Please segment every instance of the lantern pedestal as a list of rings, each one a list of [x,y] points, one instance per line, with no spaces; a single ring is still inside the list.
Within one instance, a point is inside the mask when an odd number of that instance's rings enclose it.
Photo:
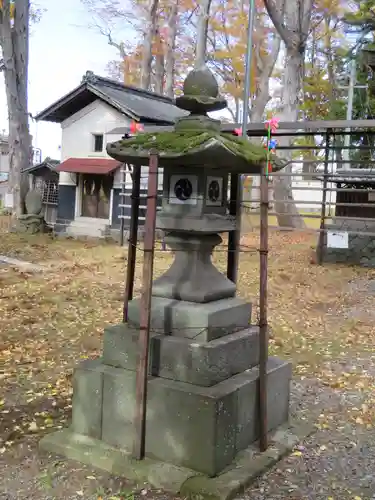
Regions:
[[[209,355],[218,358],[219,346],[212,346],[213,355],[208,344],[186,344],[179,349],[176,344],[165,344],[159,339],[154,341],[150,372],[156,371],[159,364],[159,374],[173,374],[174,379],[151,375],[148,384],[146,443],[146,454],[159,460],[185,467],[212,477],[217,475],[230,465],[240,451],[245,449],[258,438],[259,428],[258,405],[258,370],[256,366],[209,386],[197,383],[210,383],[224,376],[227,369],[209,365]],[[86,360],[75,370],[73,386],[74,390],[71,432],[77,435],[82,435],[101,440],[108,445],[121,450],[131,450],[134,437],[135,379],[136,372],[128,367],[136,362],[128,360],[132,350],[125,346],[126,350],[118,351],[115,358],[105,351],[102,360]],[[290,364],[271,357],[268,362],[268,379],[269,383],[268,400],[270,414],[268,429],[273,430],[288,419],[289,397]],[[177,378],[189,379],[188,371],[194,369],[185,362],[195,359],[195,383],[183,382]],[[231,348],[236,351],[235,339],[220,346],[223,356],[227,358]],[[117,330],[117,346],[131,337],[131,332]],[[251,354],[246,362],[242,356],[237,368],[257,362]],[[242,344],[251,344],[251,331],[245,337],[242,331]],[[120,364],[126,364],[128,368],[120,368]],[[114,350],[105,343],[105,349]],[[201,377],[197,374],[202,366]]]
[[[107,149],[111,156],[123,162],[143,165],[151,150],[159,152],[159,165],[163,168],[163,204],[157,219],[157,227],[166,233],[165,241],[176,255],[171,268],[153,282],[150,316],[150,350],[147,386],[147,408],[145,450],[147,457],[144,462],[150,464],[150,459],[159,461],[158,469],[179,470],[180,490],[184,491],[185,480],[195,476],[217,477],[217,485],[223,480],[226,488],[235,489],[236,478],[225,476],[232,469],[237,472],[240,458],[259,437],[260,429],[259,400],[259,328],[251,325],[251,304],[236,296],[236,286],[210,262],[213,249],[221,243],[220,233],[236,230],[236,221],[227,214],[228,174],[235,172],[259,173],[268,152],[247,141],[220,133],[220,123],[207,117],[206,112],[224,108],[226,103],[218,96],[218,84],[207,70],[192,71],[185,81],[184,94],[176,100],[179,106],[191,112],[192,116],[178,122],[173,133],[143,134],[133,139],[109,145]],[[105,329],[102,358],[84,361],[75,371],[73,379],[72,428],[44,439],[40,445],[47,450],[57,449],[68,456],[80,454],[80,460],[118,471],[119,452],[127,457],[135,441],[136,370],[139,353],[139,342],[141,301],[138,297],[128,304],[128,323]],[[288,421],[291,364],[271,356],[267,364],[267,428],[270,432]],[[158,481],[149,465],[147,480],[155,485]],[[246,478],[251,476],[251,467],[247,467]],[[60,443],[65,435],[66,445]],[[229,498],[214,495],[210,498]]]

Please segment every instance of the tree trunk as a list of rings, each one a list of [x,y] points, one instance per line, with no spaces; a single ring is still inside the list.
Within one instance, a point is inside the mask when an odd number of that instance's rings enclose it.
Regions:
[[[313,5],[312,0],[264,0],[264,4],[271,19],[285,46],[286,54],[286,59],[282,97],[283,108],[280,117],[281,121],[297,121],[300,98],[300,94],[302,90],[302,76],[306,41],[308,36]],[[283,177],[282,173],[273,175],[274,201],[275,210],[278,214],[278,224],[283,227],[304,228],[305,224],[294,202],[291,186],[291,177]],[[279,138],[279,146],[287,146],[291,143],[289,138]],[[284,153],[285,158],[291,162],[291,155]],[[291,173],[291,167],[287,167],[284,173]]]
[[[178,10],[178,0],[174,0],[171,5],[168,17],[168,28],[167,33],[166,40],[165,69],[165,93],[168,97],[173,98],[174,96],[175,70],[175,48],[177,32]]]
[[[195,64],[194,63],[195,69],[200,69],[205,65],[207,52],[207,40],[208,32],[209,16],[212,0],[201,0],[199,8],[199,15],[197,25],[197,39],[196,43]]]
[[[164,64],[164,57],[162,51],[161,43],[159,43],[158,52],[155,57],[155,77],[154,91],[159,94],[163,94],[164,84],[164,77],[165,73]]]
[[[22,196],[25,186],[23,171],[30,163],[32,153],[28,122],[28,97],[27,93],[28,75],[28,67],[29,19],[29,2],[24,0],[15,0],[15,9],[14,20],[11,20],[10,11],[10,0],[4,0],[3,5],[1,24],[1,44],[3,53],[5,82],[9,121],[9,162],[10,168],[9,185],[13,198],[13,211],[15,216],[21,215],[24,211],[24,201]]]
[[[258,70],[259,78],[257,82],[256,97],[249,110],[250,122],[257,123],[263,121],[263,117],[266,106],[270,99],[270,92],[269,83],[279,54],[281,42],[280,37],[276,34],[274,38],[271,50],[269,54],[263,62],[259,59],[258,61]],[[250,198],[251,201],[250,206],[251,210],[257,210],[260,206],[260,176],[253,176],[252,180]]]
[[[301,101],[300,96],[302,89],[302,79],[304,59],[303,55],[294,49],[286,48],[286,59],[282,97],[283,108],[280,117],[281,121],[285,121],[294,122],[298,120],[299,105]],[[284,169],[282,173],[273,175],[274,206],[277,216],[279,226],[284,227],[297,228],[301,229],[305,227],[305,223],[298,210],[293,198],[292,185],[292,165]],[[290,144],[290,138],[286,137],[280,137],[278,141],[280,146],[288,147]],[[285,159],[291,161],[291,156],[289,152],[285,151],[283,155]],[[279,156],[283,156],[280,150]]]
[[[279,36],[275,34],[270,52],[265,59],[261,60],[259,56],[257,59],[257,72],[259,76],[257,80],[256,93],[254,101],[251,104],[251,109],[249,109],[249,115],[252,122],[259,122],[262,120],[265,108],[270,99],[270,90],[269,85],[280,50],[281,40]]]
[[[150,0],[148,18],[145,24],[145,28],[143,46],[142,54],[141,77],[141,88],[146,90],[150,89],[151,82],[152,60],[153,59],[152,50],[153,43],[157,30],[157,16],[158,12],[159,0]]]

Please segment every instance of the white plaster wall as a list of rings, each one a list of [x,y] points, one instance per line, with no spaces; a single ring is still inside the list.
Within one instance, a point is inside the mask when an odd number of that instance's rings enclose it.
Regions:
[[[122,137],[107,133],[116,127],[129,125],[131,120],[110,106],[99,100],[97,100],[92,103],[62,122],[62,146],[61,151],[62,161],[71,158],[109,158],[106,151],[106,144]],[[94,147],[93,134],[103,134],[104,138],[104,144],[103,151],[99,153],[94,152]]]
[[[59,183],[60,185],[75,186],[77,182],[77,175],[74,173],[64,172],[60,172],[59,175]]]
[[[6,174],[4,173],[9,173],[9,154],[0,154],[0,181],[1,179],[1,173]]]
[[[118,141],[122,138],[122,134],[109,134],[110,131],[117,127],[126,127],[130,125],[132,119],[130,119],[102,101],[97,100],[62,122],[62,136],[61,161],[71,158],[110,158],[106,151],[106,143]],[[76,185],[76,178],[75,174],[60,172],[59,179],[59,184],[72,185]],[[104,138],[104,144],[103,151],[99,153],[94,152],[93,134],[103,134]],[[147,183],[148,167],[142,167],[141,180],[141,188],[147,188]],[[115,172],[114,187],[120,188],[122,178],[121,169],[119,169]],[[159,189],[162,188],[163,177],[162,170],[160,168],[158,179]],[[132,185],[131,178],[128,172],[126,179],[126,187],[131,189]]]

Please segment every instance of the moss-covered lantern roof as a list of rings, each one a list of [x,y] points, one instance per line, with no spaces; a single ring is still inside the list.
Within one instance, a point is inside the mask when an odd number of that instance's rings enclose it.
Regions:
[[[226,100],[219,96],[219,89],[216,81],[208,69],[193,70],[184,81],[183,95],[176,99],[176,105],[180,108],[191,112],[190,116],[179,119],[173,132],[139,133],[133,137],[107,144],[107,151],[110,156],[122,162],[138,165],[146,165],[151,152],[157,153],[159,157],[159,166],[164,167],[175,167],[180,168],[186,166],[201,168],[207,166],[225,169],[231,172],[255,174],[259,174],[262,166],[267,157],[267,151],[263,145],[251,143],[248,139],[219,131],[221,122],[207,116],[207,112],[224,109],[227,105]],[[273,170],[280,170],[283,165],[272,156]]]

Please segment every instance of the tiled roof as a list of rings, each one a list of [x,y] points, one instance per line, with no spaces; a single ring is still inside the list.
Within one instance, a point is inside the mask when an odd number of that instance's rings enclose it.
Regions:
[[[45,168],[46,168],[52,171],[56,171],[57,166],[61,163],[59,162],[61,161],[48,158],[47,158],[42,162],[34,165],[30,165],[22,171],[26,173],[30,174],[40,169]]]
[[[79,86],[37,115],[35,119],[55,122],[59,123],[96,100],[100,99],[124,114],[128,117],[140,121],[158,124],[172,124],[179,118],[188,114],[181,110],[174,105],[173,100],[164,96],[130,86],[105,78],[95,75],[91,72],[87,72]]]

